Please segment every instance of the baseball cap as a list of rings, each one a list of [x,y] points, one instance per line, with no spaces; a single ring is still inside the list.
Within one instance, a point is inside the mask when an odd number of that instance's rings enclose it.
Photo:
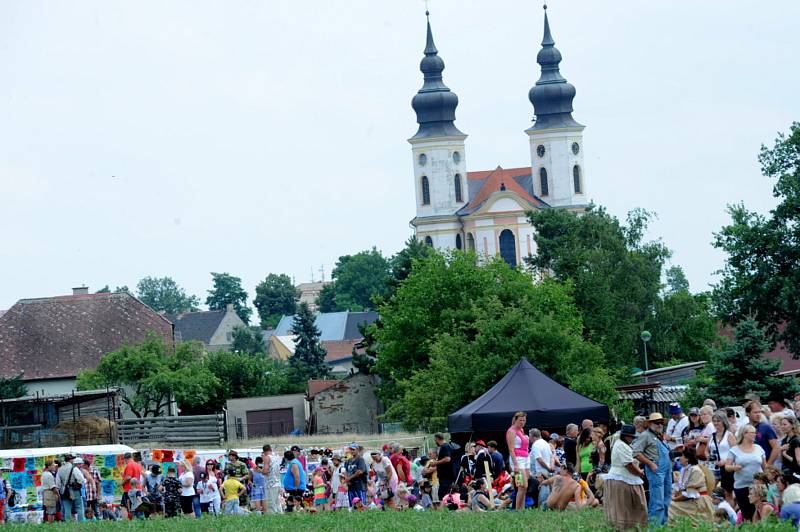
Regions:
[[[689,415],[699,415],[699,408],[695,407],[691,407],[689,411]]]
[[[475,443],[475,445],[482,446],[482,447],[486,447],[486,445],[484,441],[482,440],[477,440]]]
[[[298,452],[302,450],[298,445],[294,445],[289,449],[293,452]]]
[[[560,436],[556,433],[554,433],[550,435],[550,439],[551,441],[555,441],[559,440]]]
[[[679,414],[683,411],[679,403],[675,402],[669,404],[669,413],[670,415]]]
[[[357,443],[353,442],[349,444],[348,448],[353,450],[357,450],[359,447]]]

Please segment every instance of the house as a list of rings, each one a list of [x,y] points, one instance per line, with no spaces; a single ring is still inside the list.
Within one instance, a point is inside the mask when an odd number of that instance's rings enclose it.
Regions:
[[[309,381],[307,399],[309,406],[308,434],[340,434],[351,433],[372,434],[381,431],[378,416],[383,412],[375,392],[377,377],[360,373],[355,373],[341,380],[331,381]]]
[[[341,340],[339,341],[321,341],[320,344],[326,351],[325,361],[331,366],[331,373],[336,376],[341,376],[348,375],[354,368],[352,361],[352,353],[353,349],[361,340]],[[274,335],[269,338],[268,345],[267,356],[276,360],[286,361],[295,353],[295,345],[294,336],[290,335],[284,335],[280,336]]]
[[[225,310],[219,310],[190,312],[166,316],[174,325],[176,342],[198,341],[204,344],[210,351],[223,350],[229,350],[233,342],[233,330],[237,327],[246,327],[246,325],[236,313],[232,304],[228,304]]]
[[[317,300],[323,288],[331,282],[311,282],[309,283],[301,283],[297,285],[296,289],[299,294],[298,304],[306,303],[312,312],[318,311]]]
[[[126,292],[89,294],[86,287],[74,288],[72,295],[20,300],[0,318],[0,376],[7,378],[21,375],[31,394],[50,395],[70,393],[75,387],[78,372],[95,369],[104,355],[126,344],[138,344],[153,334],[164,339],[171,346],[173,342],[173,326],[166,318]]]
[[[359,330],[359,324],[371,324],[377,320],[378,314],[372,311],[363,312],[343,311],[344,312],[318,313],[315,317],[315,324],[320,333],[320,341],[359,340],[363,338]],[[293,316],[284,315],[279,322],[273,332],[274,335],[285,336],[292,334],[291,328],[294,320]]]

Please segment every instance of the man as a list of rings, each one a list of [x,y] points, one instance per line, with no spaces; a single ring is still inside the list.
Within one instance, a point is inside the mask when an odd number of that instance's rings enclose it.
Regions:
[[[265,443],[262,447],[263,468],[266,476],[265,483],[265,496],[268,513],[277,514],[284,513],[280,501],[280,490],[281,486],[280,471],[280,463],[279,459],[272,451],[271,445]]]
[[[398,477],[398,481],[405,484],[407,486],[411,486],[413,482],[411,475],[411,465],[409,460],[403,454],[403,449],[399,442],[392,442],[390,445],[391,454],[390,455],[390,461],[395,469]]]
[[[780,395],[772,394],[769,398],[767,404],[772,414],[780,414],[784,417],[794,417],[794,411],[788,408],[784,400]]]
[[[579,433],[579,427],[575,424],[568,424],[566,429],[563,447],[565,460],[568,463],[575,465],[578,459],[577,448],[577,440]]]
[[[364,459],[361,455],[362,447],[355,443],[351,443],[349,447],[350,456],[345,464],[346,480],[348,484],[348,497],[352,507],[354,498],[362,500],[366,500],[367,477],[368,473],[367,467]]]
[[[637,436],[632,445],[632,453],[637,460],[646,466],[645,471],[649,486],[650,498],[648,505],[648,516],[651,526],[660,526],[667,523],[668,512],[672,491],[672,464],[669,454],[669,449],[662,440],[664,425],[664,418],[660,413],[654,412],[647,418],[646,429]]]
[[[665,439],[671,451],[675,451],[680,447],[682,447],[682,434],[684,429],[688,426],[689,420],[687,416],[682,411],[682,409],[679,403],[674,402],[669,405],[669,413],[671,418],[668,423],[665,434]]]
[[[550,492],[550,488],[549,484],[543,484],[543,481],[550,477],[555,470],[553,466],[553,453],[549,442],[542,438],[542,434],[539,429],[534,428],[529,431],[529,438],[532,443],[529,458],[533,474],[539,484],[539,495],[538,500],[542,509],[547,509],[546,502]]]
[[[637,435],[634,425],[623,425],[619,433],[618,441],[612,446],[611,461],[611,466],[605,478],[603,503],[606,519],[616,530],[645,529],[647,524],[647,505],[642,478],[646,474],[635,464],[631,444]]]
[[[700,406],[710,406],[715,412],[717,409],[716,402],[712,399],[708,398],[704,400],[702,405]]]
[[[504,459],[502,455],[497,449],[497,442],[493,440],[490,440],[487,445],[487,449],[491,457],[492,463],[492,475],[494,479],[497,479],[505,469],[505,464]]]
[[[453,471],[452,456],[452,447],[445,439],[443,433],[435,433],[434,440],[438,447],[437,458],[428,465],[435,465],[439,482],[439,500],[443,500],[445,496],[449,493],[452,486],[455,481],[455,476]]]
[[[241,483],[246,486],[249,480],[249,468],[243,461],[239,460],[238,453],[235,449],[230,449],[228,452],[228,460],[224,469],[224,474],[225,478],[233,476]],[[247,506],[247,494],[246,490],[241,494],[239,503],[243,506]]]
[[[98,502],[101,485],[101,481],[99,473],[92,465],[91,458],[85,457],[80,466],[86,480],[85,487],[86,504],[87,508],[91,508],[94,515],[99,515],[99,506]],[[74,463],[78,466],[80,459],[76,459]]]
[[[560,468],[558,475],[550,477],[540,485],[540,493],[543,488],[551,490],[546,502],[547,509],[555,510],[565,510],[570,502],[577,499],[576,497],[582,489],[578,482],[573,478],[574,472],[573,467],[569,462]]]
[[[41,477],[41,482],[44,517],[46,522],[51,523],[55,522],[55,517],[59,507],[59,491],[57,487],[55,474],[57,470],[55,463],[51,460],[47,460],[44,465],[44,470]]]
[[[84,507],[81,489],[85,483],[85,478],[80,469],[73,463],[75,456],[69,453],[64,456],[64,463],[58,470],[56,477],[57,486],[62,500],[64,521],[70,521],[74,509],[77,521],[81,522],[85,521]]]
[[[756,436],[755,443],[759,445],[764,451],[767,458],[767,465],[772,465],[776,459],[780,457],[781,450],[777,436],[774,430],[770,424],[762,421],[762,407],[760,403],[756,401],[750,401],[745,407],[745,411],[750,423],[756,430]]]
[[[192,467],[194,478],[198,483],[200,479],[200,475],[205,473],[205,468],[203,467],[202,460],[200,456],[196,455],[192,461]],[[195,518],[200,518],[202,514],[201,510],[200,501],[200,495],[196,493],[195,494],[192,501]]]
[[[477,440],[475,444],[476,453],[475,458],[475,479],[484,478],[487,476],[487,472],[492,475],[492,480],[496,479],[492,473],[492,458],[487,448],[486,443],[482,440]]]
[[[646,429],[646,424],[647,418],[644,416],[635,416],[632,422],[635,429],[637,435],[645,431]]]
[[[584,419],[582,422],[581,426],[581,430],[593,430],[594,428],[594,424],[592,420],[588,419]]]
[[[131,452],[126,452],[123,456],[125,465],[122,476],[123,480],[122,490],[123,492],[121,503],[129,510],[129,518],[131,518],[132,503],[141,482],[142,474],[142,469],[141,464],[134,460]]]

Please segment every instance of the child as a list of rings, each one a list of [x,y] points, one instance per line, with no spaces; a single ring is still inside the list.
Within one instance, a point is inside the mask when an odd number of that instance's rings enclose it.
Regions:
[[[328,505],[328,501],[326,493],[326,486],[324,478],[324,470],[321,466],[314,470],[312,481],[314,494],[314,508],[319,511],[327,510]]]
[[[335,507],[337,510],[341,509],[345,509],[349,510],[350,508],[349,498],[347,488],[347,478],[345,472],[341,472],[339,475],[339,483],[338,490],[336,494]]]
[[[176,470],[174,466],[170,466],[167,471],[167,478],[163,481],[164,493],[164,497],[165,513],[166,517],[174,517],[178,515],[180,503],[181,483],[176,476]]]
[[[364,511],[365,509],[363,504],[360,498],[358,497],[354,497],[353,500],[353,510],[356,511]]]
[[[245,486],[234,476],[230,476],[223,482],[221,491],[223,498],[223,513],[227,515],[237,515],[241,513],[239,505],[239,499],[241,494],[245,492]]]
[[[725,490],[721,487],[719,487],[714,489],[711,495],[711,498],[716,510],[715,515],[724,517],[726,521],[735,526],[737,518],[736,513],[725,498]]]
[[[264,504],[266,492],[266,479],[263,468],[263,458],[260,456],[255,458],[255,467],[251,472],[251,480],[252,484],[251,493],[251,500],[254,511],[258,514],[262,514],[264,508]]]
[[[432,488],[432,484],[428,481],[424,481],[421,485],[421,493],[420,506],[425,510],[431,510],[433,507]]]
[[[199,500],[202,513],[208,513],[213,510],[211,507],[213,501],[216,495],[216,479],[209,479],[207,473],[204,472],[199,475],[199,481],[196,486],[197,493],[199,497]]]

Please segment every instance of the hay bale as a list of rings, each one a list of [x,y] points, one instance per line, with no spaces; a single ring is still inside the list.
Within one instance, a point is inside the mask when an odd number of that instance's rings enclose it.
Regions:
[[[116,442],[116,424],[107,419],[97,416],[91,415],[89,416],[83,416],[74,421],[70,420],[60,422],[55,426],[55,430],[66,434],[72,440],[81,445],[103,444],[109,442],[109,431]]]

